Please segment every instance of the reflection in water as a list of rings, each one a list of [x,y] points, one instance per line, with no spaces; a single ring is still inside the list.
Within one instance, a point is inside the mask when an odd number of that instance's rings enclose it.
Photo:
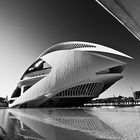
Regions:
[[[122,138],[120,134],[113,129],[107,124],[99,119],[97,116],[93,115],[94,111],[91,113],[88,111],[80,109],[8,109],[2,110],[0,110],[0,132],[1,138],[5,139],[22,140],[30,139],[31,140],[67,140],[92,140],[97,139],[95,140],[110,139],[120,139]]]

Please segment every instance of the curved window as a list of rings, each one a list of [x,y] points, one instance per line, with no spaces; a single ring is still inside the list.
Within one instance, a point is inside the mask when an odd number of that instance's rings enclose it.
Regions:
[[[26,74],[32,72],[40,70],[45,69],[50,67],[46,62],[40,59],[38,60],[37,60],[35,64],[34,64],[28,69]]]
[[[21,94],[21,88],[17,87],[14,91],[11,97],[12,98],[19,97]]]
[[[33,63],[26,71],[23,75],[21,79],[22,80],[25,75],[30,73],[38,71],[47,69],[51,69],[51,66],[43,60],[41,59],[39,59]]]

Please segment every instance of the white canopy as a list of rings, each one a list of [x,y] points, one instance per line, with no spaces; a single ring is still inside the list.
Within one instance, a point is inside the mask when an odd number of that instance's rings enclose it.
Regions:
[[[139,40],[140,40],[140,1],[138,0],[95,0],[104,8],[112,15],[121,23]]]

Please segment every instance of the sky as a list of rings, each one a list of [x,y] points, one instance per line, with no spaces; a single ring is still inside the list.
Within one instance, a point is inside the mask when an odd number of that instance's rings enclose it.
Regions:
[[[93,0],[58,0],[15,0],[0,0],[0,96],[4,97],[8,94],[11,94],[25,70],[34,62],[39,55],[49,47],[55,44],[66,41],[83,41],[95,43],[107,46],[122,52],[133,57],[133,60],[127,58],[123,58],[119,59],[127,63],[126,68],[123,73],[124,78],[119,81],[106,91],[100,95],[101,98],[120,95],[128,97],[128,96],[132,96],[131,86],[135,90],[140,90],[139,82],[140,78],[140,67],[139,63],[140,57],[140,42],[123,26],[112,16],[106,11],[96,2]]]

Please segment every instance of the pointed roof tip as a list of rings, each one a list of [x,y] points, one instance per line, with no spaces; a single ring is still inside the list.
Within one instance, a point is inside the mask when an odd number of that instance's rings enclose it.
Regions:
[[[68,44],[67,43],[71,44],[76,43],[83,44],[92,45],[90,46],[100,47],[100,50],[101,48],[103,52],[113,53],[114,54],[126,57],[130,59],[134,59],[134,58],[126,54],[111,48],[106,46],[94,43],[81,41],[70,41],[68,42],[64,42],[64,44]],[[61,44],[60,42],[59,44]],[[95,48],[97,49],[99,48]],[[96,51],[96,50],[95,49],[95,51]]]
[[[133,59],[135,58],[132,57],[127,55],[128,58]]]

